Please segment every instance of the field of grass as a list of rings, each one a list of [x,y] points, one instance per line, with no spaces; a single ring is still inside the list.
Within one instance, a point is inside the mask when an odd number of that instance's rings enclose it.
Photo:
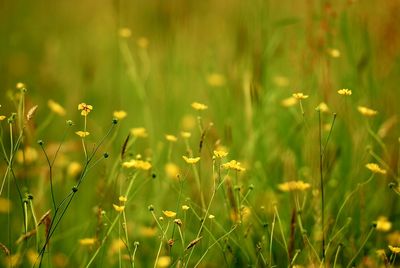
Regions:
[[[149,0],[41,1],[0,1],[0,256],[0,267],[397,267],[400,263],[400,139],[400,34],[398,1],[346,0],[335,1]]]

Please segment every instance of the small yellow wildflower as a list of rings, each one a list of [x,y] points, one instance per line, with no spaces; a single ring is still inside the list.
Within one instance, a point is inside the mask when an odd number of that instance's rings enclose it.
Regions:
[[[385,174],[388,172],[386,170],[381,168],[378,164],[374,163],[369,163],[365,165],[365,167],[374,173],[378,173]]]
[[[227,169],[231,169],[237,171],[245,171],[245,168],[241,166],[241,163],[235,160],[231,160],[231,161],[221,165],[223,168]]]
[[[173,135],[167,134],[165,136],[166,140],[172,142],[176,142],[177,141],[177,137]]]
[[[148,38],[144,37],[139,37],[136,42],[138,46],[139,47],[145,49],[148,47],[149,43],[149,42]]]
[[[125,196],[120,196],[119,199],[120,202],[127,202],[127,197]]]
[[[207,82],[210,86],[215,87],[219,87],[224,86],[226,81],[224,76],[222,74],[216,73],[212,73],[207,76]]]
[[[123,110],[118,110],[120,111],[115,111],[114,110],[113,115],[116,119],[120,120],[124,119],[127,115],[127,112]]]
[[[170,162],[165,165],[164,169],[167,176],[168,177],[173,179],[177,179],[177,175],[178,176],[180,172],[179,167],[175,164],[171,162]]]
[[[375,116],[378,112],[375,110],[368,108],[364,106],[358,106],[357,108],[360,113],[365,116],[370,117]]]
[[[228,154],[229,153],[224,150],[214,150],[213,152],[215,157],[218,158],[222,158],[227,156]]]
[[[96,242],[96,238],[82,238],[84,239],[80,239],[79,242],[82,245],[94,245]]]
[[[282,106],[286,107],[290,107],[296,105],[298,101],[298,99],[292,96],[292,97],[287,98],[282,100],[281,103]]]
[[[17,90],[18,89],[22,89],[27,87],[26,86],[24,83],[20,82],[19,81],[16,85]]]
[[[344,95],[348,96],[352,95],[352,91],[348,89],[340,89],[337,91],[339,95]]]
[[[391,227],[392,227],[392,223],[389,221],[388,221],[387,217],[381,216],[380,216],[376,222],[376,230],[384,232],[390,231]]]
[[[129,38],[131,35],[132,34],[130,29],[126,27],[122,28],[120,28],[119,31],[119,36],[123,38]]]
[[[82,170],[83,169],[81,164],[78,162],[74,161],[70,163],[67,168],[67,174],[71,177],[75,177],[79,175]]]
[[[296,93],[292,94],[293,97],[298,100],[306,99],[310,96],[308,95],[303,95],[305,94],[298,92],[300,93]]]
[[[142,127],[137,127],[139,128],[132,128],[130,131],[130,132],[134,137],[138,138],[141,137],[139,138],[144,138],[148,136],[146,129]]]
[[[82,138],[84,138],[89,135],[90,135],[90,133],[86,131],[79,131],[75,132],[75,133]]]
[[[171,263],[171,257],[167,256],[160,256],[157,261],[156,267],[161,268],[170,267]]]
[[[181,209],[182,207],[182,210],[186,211],[190,209],[190,207],[186,205],[182,205]]]
[[[143,170],[147,170],[151,169],[152,166],[150,162],[141,160],[134,160],[134,159],[127,162],[123,162],[122,165],[123,167],[128,168],[134,168]]]
[[[0,115],[0,121],[4,121],[2,120],[6,119],[6,116],[2,115]]]
[[[172,211],[166,210],[167,211],[163,211],[163,213],[166,217],[170,218],[174,218],[175,217],[177,213]]]
[[[80,103],[78,106],[78,110],[81,110],[81,114],[82,116],[86,116],[93,110],[93,106],[85,103]]]
[[[328,106],[325,102],[321,102],[317,107],[316,109],[322,112],[326,112],[325,113],[329,112],[329,110]]]
[[[333,58],[338,58],[342,55],[341,54],[339,50],[334,48],[329,48],[331,49],[327,49],[329,50],[327,51],[329,55]]]
[[[285,192],[296,191],[303,191],[308,189],[312,186],[308,183],[306,183],[302,181],[290,181],[278,185],[278,187],[281,191]]]
[[[114,209],[118,212],[120,212],[124,211],[125,207],[126,206],[119,206],[115,204],[113,204]]]
[[[64,108],[58,103],[51,99],[49,100],[48,101],[48,106],[50,109],[52,111],[57,114],[61,116],[65,116],[66,114],[66,112]]]
[[[207,217],[210,219],[214,219],[216,217],[212,214],[211,214]]]
[[[182,131],[181,133],[181,137],[185,138],[186,139],[187,139],[191,137],[191,133],[190,132]]]
[[[208,106],[204,104],[197,102],[193,102],[191,105],[193,109],[200,111],[208,109]]]
[[[396,254],[400,253],[400,247],[397,247],[389,245],[389,247],[388,245],[389,249],[393,252],[392,253]]]
[[[200,157],[191,158],[191,157],[182,156],[182,157],[185,161],[185,162],[189,164],[193,164],[197,163],[200,159]]]

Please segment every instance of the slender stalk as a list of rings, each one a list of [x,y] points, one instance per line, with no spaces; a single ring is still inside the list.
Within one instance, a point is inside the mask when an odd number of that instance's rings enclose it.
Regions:
[[[321,201],[321,223],[322,241],[321,250],[322,262],[325,262],[325,203],[323,173],[323,157],[322,136],[322,127],[321,116],[321,112],[322,111],[318,110],[319,126],[319,163],[320,181]]]

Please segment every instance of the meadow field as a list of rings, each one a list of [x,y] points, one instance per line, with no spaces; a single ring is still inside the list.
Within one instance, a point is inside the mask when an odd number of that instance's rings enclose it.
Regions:
[[[0,6],[0,267],[318,267],[400,267],[400,117],[400,2],[364,0],[310,1],[234,0],[147,0],[53,1],[3,0]]]

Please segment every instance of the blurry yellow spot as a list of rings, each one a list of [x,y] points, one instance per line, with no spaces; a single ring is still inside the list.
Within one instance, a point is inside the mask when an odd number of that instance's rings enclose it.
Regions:
[[[6,117],[7,116],[1,115],[0,116],[0,121],[3,121]]]
[[[395,247],[390,245],[388,246],[389,248],[392,252],[392,253],[396,254],[400,253],[400,247]]]
[[[129,28],[125,27],[124,28],[120,28],[119,31],[119,36],[125,38],[129,38],[131,35],[131,30]]]
[[[344,95],[348,96],[352,95],[352,91],[348,89],[340,89],[337,91],[339,95]]]
[[[177,175],[178,176],[180,172],[179,167],[175,164],[171,162],[170,162],[165,165],[164,169],[167,176],[168,177],[173,179],[177,179]]]
[[[131,161],[121,163],[123,164],[121,165],[126,168],[134,168],[143,170],[147,170],[151,169],[152,166],[150,162],[145,161],[141,160],[129,160]]]
[[[244,222],[248,222],[249,218],[250,220],[251,213],[251,209],[249,207],[245,206],[241,208],[241,213],[242,221]]]
[[[306,183],[302,181],[291,181],[280,184],[279,183],[278,187],[281,191],[285,192],[296,191],[303,191],[308,189],[312,186],[308,183]]]
[[[167,211],[163,211],[163,213],[166,217],[170,218],[174,218],[175,217],[177,213],[176,212],[165,210]]]
[[[56,253],[53,257],[53,261],[54,267],[61,268],[68,267],[68,257],[62,253]]]
[[[86,131],[79,131],[75,132],[75,133],[82,138],[86,137],[86,136],[90,135],[90,133]]]
[[[113,204],[114,209],[118,212],[120,212],[124,211],[125,207],[126,206],[120,206]]]
[[[207,76],[207,81],[210,86],[216,87],[220,87],[224,85],[226,81],[224,76],[222,74],[216,73],[212,73]]]
[[[78,110],[81,110],[81,114],[82,116],[86,116],[93,110],[93,106],[85,103],[80,103],[78,106]]]
[[[186,138],[187,139],[191,137],[191,133],[189,132],[182,131],[181,133],[181,137]]]
[[[123,249],[125,247],[125,243],[120,239],[114,239],[111,243],[110,247],[108,251],[109,256],[110,255],[113,255],[119,252],[119,250]]]
[[[64,108],[58,103],[51,99],[49,100],[48,101],[48,106],[50,109],[52,111],[57,114],[61,116],[65,116],[66,114],[66,112]]]
[[[137,39],[137,45],[141,48],[145,49],[147,48],[149,44],[149,40],[145,37],[141,37]]]
[[[0,197],[0,213],[9,213],[11,211],[12,205],[11,201],[8,199]]]
[[[380,216],[376,222],[376,230],[384,232],[390,231],[391,227],[392,227],[392,223],[389,221],[388,221],[387,217],[381,216]]]
[[[157,229],[152,227],[143,227],[141,228],[140,229],[140,234],[145,237],[152,237],[156,235],[157,231]]]
[[[146,129],[142,127],[137,127],[139,128],[132,128],[130,131],[130,132],[133,136],[139,138],[137,137],[144,138],[148,136]]]
[[[237,171],[245,171],[245,168],[241,166],[241,163],[235,160],[231,160],[231,161],[221,165],[223,168],[228,169],[234,170]]]
[[[2,260],[5,262],[3,263],[7,266],[5,267],[19,267],[19,265],[21,261],[21,255],[18,253],[15,254],[10,256],[8,256]]]
[[[342,55],[341,54],[339,50],[334,48],[329,48],[331,49],[327,49],[329,50],[327,51],[329,55],[333,58],[338,58]]]
[[[177,137],[173,135],[168,134],[166,135],[165,136],[166,140],[172,142],[176,142],[177,141]]]
[[[278,75],[272,78],[274,79],[272,80],[275,85],[279,87],[287,87],[289,85],[289,81],[287,77]]]
[[[365,167],[374,173],[378,173],[385,174],[388,172],[386,170],[381,168],[378,164],[374,163],[369,163],[365,165]]]
[[[82,238],[84,239],[80,239],[79,242],[80,245],[88,246],[89,245],[94,245],[96,242],[96,238]]]
[[[35,262],[36,264],[37,259],[39,256],[38,252],[32,249],[30,249],[26,252],[26,256],[31,266],[34,266]]]
[[[191,158],[191,157],[182,156],[182,157],[185,161],[185,162],[189,164],[193,164],[197,163],[200,159],[200,157]]]
[[[181,127],[182,129],[188,131],[186,130],[191,130],[196,127],[197,123],[196,117],[192,115],[188,114],[183,117],[181,121]]]
[[[208,106],[204,104],[197,102],[193,102],[191,105],[193,109],[200,111],[208,109]]]
[[[380,257],[384,257],[385,258],[386,257],[386,253],[384,249],[379,249],[375,251],[378,256]]]
[[[72,162],[68,165],[67,172],[67,174],[72,177],[75,177],[79,175],[82,170],[82,165],[79,163],[74,161]]]
[[[207,217],[210,219],[214,219],[216,217],[212,214],[211,214]]]
[[[391,232],[387,237],[387,240],[389,244],[400,244],[400,231],[393,231],[395,232]]]
[[[218,158],[222,158],[227,156],[228,154],[229,153],[223,150],[214,150],[213,152],[215,157]]]
[[[182,210],[186,211],[190,209],[190,207],[186,205],[182,205],[181,209],[182,207]]]
[[[316,109],[322,112],[329,112],[329,108],[327,104],[325,102],[321,102],[317,107]]]
[[[19,150],[16,154],[16,159],[18,163],[22,163],[25,161],[26,164],[30,164],[34,162],[38,158],[38,154],[36,150],[32,147],[28,146],[24,149],[24,151]]]
[[[167,267],[169,267],[171,263],[171,258],[168,256],[160,256],[157,261],[156,267],[162,268]]]
[[[116,119],[121,120],[127,116],[127,113],[125,111],[121,110],[117,111],[114,111],[113,115]]]
[[[281,103],[282,106],[286,107],[290,107],[296,105],[298,101],[298,99],[292,96],[292,97],[287,98],[282,100]]]
[[[366,107],[364,106],[358,106],[357,108],[360,113],[365,116],[370,117],[375,116],[377,113],[377,111]]]
[[[298,92],[300,93],[296,93],[292,94],[293,97],[298,100],[306,99],[310,96],[308,95],[303,95],[305,94]]]
[[[125,196],[120,196],[119,199],[120,202],[127,202],[127,197]]]
[[[22,89],[27,87],[26,86],[24,83],[20,82],[19,81],[16,85],[17,90],[18,89]]]

